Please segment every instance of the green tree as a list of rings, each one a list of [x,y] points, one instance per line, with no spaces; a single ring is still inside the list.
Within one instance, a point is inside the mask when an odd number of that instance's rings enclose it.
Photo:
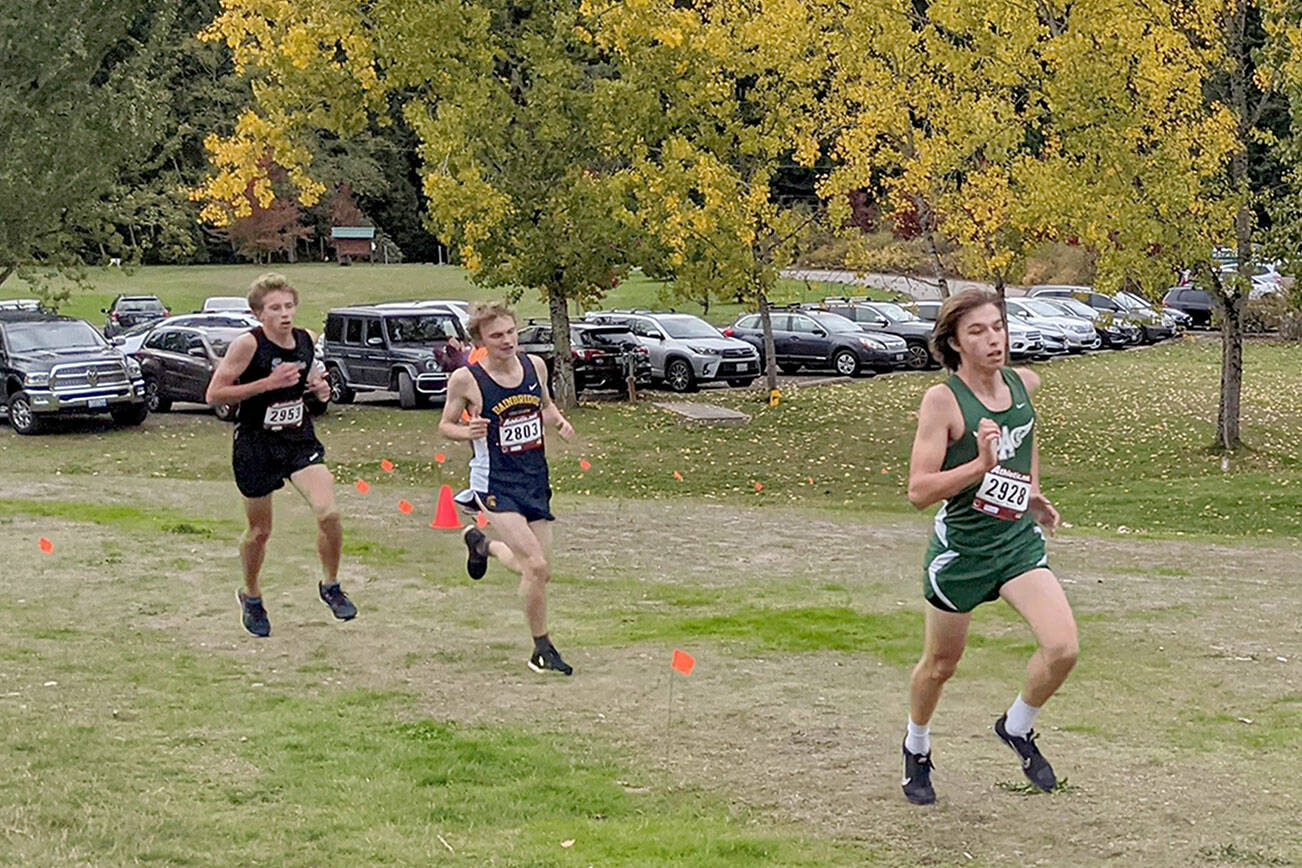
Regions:
[[[82,263],[86,240],[104,236],[111,224],[103,201],[114,193],[122,173],[152,150],[165,125],[169,98],[165,85],[169,40],[178,15],[178,3],[144,0],[55,0],[41,4],[9,4],[0,18],[0,122],[0,283],[19,270],[43,287],[41,266],[75,270]]]

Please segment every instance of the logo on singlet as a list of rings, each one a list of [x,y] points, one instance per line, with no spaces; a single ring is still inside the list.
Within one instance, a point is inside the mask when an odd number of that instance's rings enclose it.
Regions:
[[[1034,422],[1033,418],[1025,424],[1010,430],[1005,426],[1001,426],[1001,431],[997,446],[997,456],[1000,462],[1013,458],[1017,450],[1031,431]]]

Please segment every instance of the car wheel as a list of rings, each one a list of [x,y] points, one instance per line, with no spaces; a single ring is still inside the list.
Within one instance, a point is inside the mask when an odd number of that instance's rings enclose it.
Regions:
[[[215,405],[213,408],[216,418],[224,422],[230,422],[235,420],[238,404],[228,404],[224,403]]]
[[[10,397],[8,405],[8,415],[11,426],[20,435],[34,435],[40,433],[44,426],[39,416],[32,411],[29,397],[24,391],[17,391]]]
[[[673,359],[666,365],[665,380],[670,389],[676,392],[689,392],[695,389],[695,379],[692,367],[685,359]]]
[[[397,379],[397,390],[399,397],[399,404],[402,409],[414,409],[417,405],[417,397],[414,383],[409,373],[404,370],[398,372]]]
[[[149,414],[149,408],[146,402],[115,407],[109,411],[115,424],[123,426],[136,426],[142,424]]]
[[[859,362],[854,353],[848,350],[841,350],[836,353],[833,358],[833,366],[837,374],[844,376],[854,376],[858,374],[859,370]]]
[[[347,386],[340,370],[334,366],[330,366],[327,372],[327,379],[331,392],[331,402],[345,404],[354,402],[355,392]]]
[[[754,384],[755,378],[741,378],[739,379],[730,379],[727,381],[729,385],[735,388],[746,388]]]
[[[907,346],[907,367],[912,370],[923,370],[929,367],[933,361],[930,353],[926,345],[922,343],[909,343]]]
[[[797,363],[778,363],[777,366],[782,373],[788,375],[794,375],[801,369],[801,365]]]
[[[158,382],[156,378],[147,375],[144,380],[145,405],[148,412],[166,412],[170,410],[172,405],[172,400],[161,396]]]

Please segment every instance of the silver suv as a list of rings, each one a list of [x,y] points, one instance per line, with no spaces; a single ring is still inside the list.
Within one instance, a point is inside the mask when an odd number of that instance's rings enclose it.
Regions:
[[[649,352],[653,378],[663,382],[672,390],[678,392],[692,391],[703,382],[723,380],[736,387],[747,387],[760,375],[759,353],[747,342],[723,336],[718,329],[697,316],[669,311],[654,311],[637,309],[587,313],[586,321],[626,325]]]

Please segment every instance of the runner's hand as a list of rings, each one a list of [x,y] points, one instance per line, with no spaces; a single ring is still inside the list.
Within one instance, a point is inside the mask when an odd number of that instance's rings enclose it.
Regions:
[[[467,423],[468,432],[472,439],[481,439],[486,437],[488,432],[488,421],[479,415],[477,411],[473,411]]]
[[[575,432],[572,426],[564,416],[559,418],[558,426],[558,432],[562,438],[568,441],[572,438]]]
[[[997,448],[1000,435],[1000,428],[992,419],[982,418],[979,423],[976,436],[979,457],[985,470],[990,470],[998,465],[998,459]]]
[[[329,384],[318,368],[314,365],[307,379],[307,387],[317,398],[324,402],[329,400],[331,392]]]
[[[296,365],[287,363],[276,366],[263,381],[267,387],[267,391],[271,391],[290,387],[299,382],[301,371]]]
[[[1029,510],[1036,521],[1047,530],[1050,536],[1054,535],[1060,522],[1060,515],[1048,499],[1041,493],[1033,493],[1029,502]]]

